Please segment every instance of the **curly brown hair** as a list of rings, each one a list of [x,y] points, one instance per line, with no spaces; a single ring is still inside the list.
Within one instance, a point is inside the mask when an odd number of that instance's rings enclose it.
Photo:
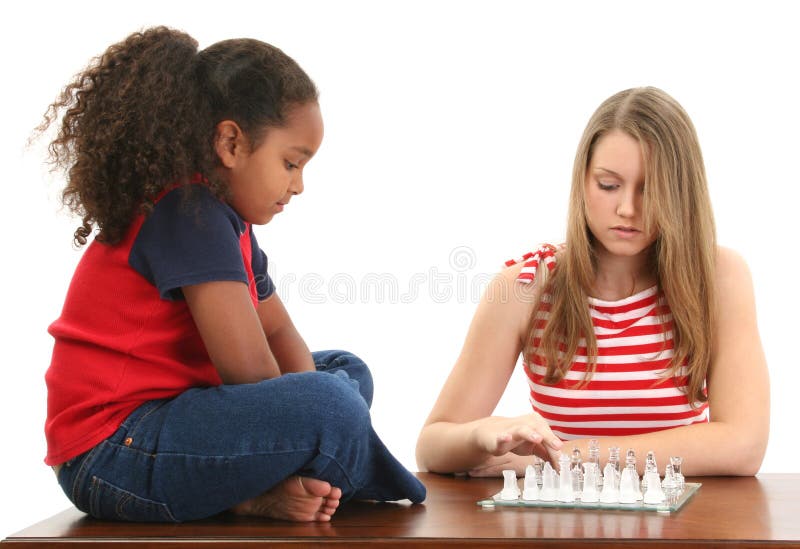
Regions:
[[[278,48],[254,39],[236,39],[221,41],[199,52],[197,41],[186,33],[162,26],[137,32],[109,48],[69,83],[47,110],[38,131],[44,132],[64,111],[57,137],[49,144],[49,158],[55,169],[64,169],[67,183],[62,193],[63,204],[82,218],[82,225],[73,233],[76,246],[84,245],[96,225],[98,241],[109,244],[119,243],[135,216],[149,213],[160,194],[169,186],[188,182],[199,173],[215,196],[226,198],[226,182],[217,174],[218,158],[213,147],[217,123],[231,119],[241,127],[253,147],[259,146],[269,128],[284,126],[289,107],[318,99],[318,90],[305,72]]]

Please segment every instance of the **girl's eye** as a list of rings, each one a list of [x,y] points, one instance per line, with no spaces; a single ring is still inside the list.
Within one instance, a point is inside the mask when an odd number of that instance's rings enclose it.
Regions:
[[[286,167],[287,170],[291,170],[299,168],[297,167],[299,166],[288,161],[285,161]]]
[[[598,181],[598,185],[600,189],[606,191],[610,191],[614,190],[619,186],[616,184],[609,184]]]

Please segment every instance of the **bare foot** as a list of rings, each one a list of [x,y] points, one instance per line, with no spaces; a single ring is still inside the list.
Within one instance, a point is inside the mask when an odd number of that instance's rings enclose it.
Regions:
[[[267,492],[237,505],[230,510],[236,514],[266,517],[284,520],[304,522],[315,521],[330,521],[332,516],[338,507],[341,496],[341,489],[321,480],[305,477],[294,476],[288,478]]]

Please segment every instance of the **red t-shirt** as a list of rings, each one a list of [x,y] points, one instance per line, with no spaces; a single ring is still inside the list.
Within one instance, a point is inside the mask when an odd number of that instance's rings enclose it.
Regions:
[[[212,281],[231,280],[248,283],[254,306],[275,290],[267,271],[267,258],[257,245],[251,226],[201,184],[171,190],[156,205],[150,216],[135,218],[121,243],[111,246],[94,241],[87,248],[74,273],[60,317],[48,328],[55,341],[51,364],[45,376],[48,389],[48,412],[45,428],[48,450],[45,462],[49,465],[59,464],[86,451],[111,435],[132,411],[148,400],[174,397],[189,388],[218,385],[222,382],[208,355],[181,292],[182,286]]]

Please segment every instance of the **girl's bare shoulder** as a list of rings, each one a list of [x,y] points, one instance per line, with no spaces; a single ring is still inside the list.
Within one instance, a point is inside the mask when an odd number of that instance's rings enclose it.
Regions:
[[[722,246],[718,246],[716,256],[716,268],[715,281],[720,292],[724,292],[736,289],[740,289],[752,286],[752,282],[749,268],[747,263],[743,256],[738,252],[731,248]]]

